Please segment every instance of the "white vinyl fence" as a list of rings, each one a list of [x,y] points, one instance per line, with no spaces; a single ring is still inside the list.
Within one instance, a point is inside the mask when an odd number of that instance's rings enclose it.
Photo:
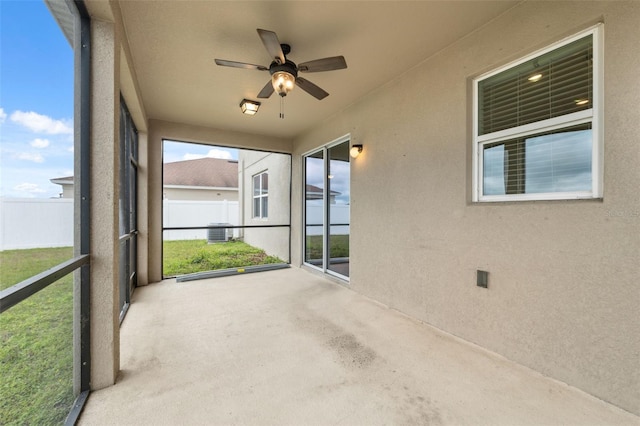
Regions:
[[[0,198],[0,250],[58,247],[73,246],[74,211],[72,199],[24,199]],[[188,227],[207,226],[211,224],[230,224],[236,226],[240,224],[238,201],[199,201],[163,200],[163,227]],[[165,231],[163,238],[167,240],[207,239],[207,229],[197,230]],[[341,205],[331,205],[332,223],[349,223],[349,206]],[[307,206],[307,223],[322,223],[322,206]],[[333,226],[332,234],[349,234],[349,226]],[[320,235],[323,227],[310,227],[308,231],[310,235]],[[240,234],[240,229],[233,229],[233,236],[237,238]]]
[[[73,246],[74,212],[73,199],[34,199],[0,198],[0,250],[59,247]],[[206,226],[210,224],[239,224],[238,201],[198,201],[164,200],[163,205],[164,209],[163,222],[164,227]],[[179,240],[188,239],[207,239],[207,229],[183,231],[166,231],[163,239]],[[233,232],[234,238],[240,234],[236,228]]]
[[[74,208],[73,210],[73,199],[19,199],[0,198],[0,250],[40,248],[73,246]]]
[[[196,227],[222,224],[239,225],[239,205],[238,201],[195,201],[173,200],[163,200],[163,227]],[[165,231],[163,236],[164,240],[178,240],[207,239],[207,229],[199,229],[196,230]],[[239,229],[233,229],[233,235],[235,239],[239,236]]]
[[[348,235],[350,231],[349,225],[341,225],[350,223],[350,206],[342,204],[330,205],[330,220],[332,224],[330,231],[331,235]],[[321,204],[315,205],[309,202],[306,207],[306,223],[310,225],[321,225],[323,221],[324,208]],[[307,235],[322,235],[323,231],[323,226],[307,226]],[[334,224],[342,224],[338,226]]]

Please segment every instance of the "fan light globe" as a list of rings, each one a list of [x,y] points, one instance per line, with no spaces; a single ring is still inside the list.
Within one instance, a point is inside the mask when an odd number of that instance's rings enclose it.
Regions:
[[[272,74],[272,84],[275,91],[282,97],[286,96],[295,86],[295,77],[291,73],[284,71],[278,71]]]

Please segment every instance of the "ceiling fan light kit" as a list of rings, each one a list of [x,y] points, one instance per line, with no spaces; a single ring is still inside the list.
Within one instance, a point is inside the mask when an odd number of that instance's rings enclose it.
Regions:
[[[296,83],[297,71],[296,73],[295,67],[291,68],[286,64],[274,67],[270,70],[272,73],[271,82],[273,89],[277,92],[279,96],[283,97],[287,95],[294,87]]]
[[[275,90],[282,100],[296,85],[320,101],[330,94],[308,80],[298,76],[298,72],[322,72],[348,68],[344,56],[337,56],[314,60],[297,65],[285,57],[292,51],[289,44],[281,44],[275,32],[261,29],[256,29],[272,61],[269,67],[241,62],[218,59],[214,59],[217,65],[230,67],[263,71],[269,71],[271,79],[258,94],[258,98],[269,98]],[[281,109],[280,118],[284,117]]]

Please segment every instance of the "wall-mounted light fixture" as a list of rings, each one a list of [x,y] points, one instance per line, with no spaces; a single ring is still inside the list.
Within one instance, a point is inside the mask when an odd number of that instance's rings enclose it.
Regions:
[[[353,144],[350,150],[350,156],[353,158],[355,158],[359,156],[363,149],[363,145],[361,144]]]
[[[255,115],[257,112],[261,104],[260,102],[250,100],[246,99],[243,99],[240,104],[241,109],[244,114],[251,115]]]

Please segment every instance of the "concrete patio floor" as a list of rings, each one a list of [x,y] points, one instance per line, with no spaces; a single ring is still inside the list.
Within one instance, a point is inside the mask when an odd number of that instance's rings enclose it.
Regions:
[[[262,425],[373,425],[381,424],[464,425],[640,425],[640,418],[586,394],[410,318],[332,282],[297,268],[181,283],[170,280],[138,289],[121,330],[121,374],[116,385],[91,394],[79,423],[83,425],[202,425],[233,424]]]

